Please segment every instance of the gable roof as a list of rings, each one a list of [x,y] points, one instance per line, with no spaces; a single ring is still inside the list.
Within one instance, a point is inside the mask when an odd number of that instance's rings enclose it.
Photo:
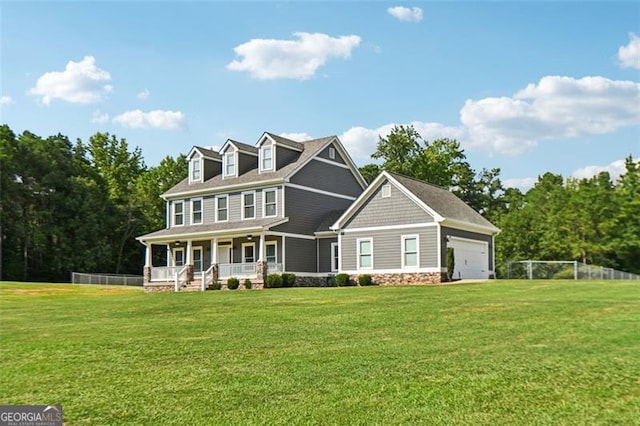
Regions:
[[[263,136],[266,135],[271,139],[277,144],[281,145],[298,150],[303,150],[304,146],[303,143],[279,136],[269,132],[264,132]]]
[[[216,151],[202,147],[198,146],[194,146],[189,153],[186,158],[191,159],[195,152],[199,152],[198,153],[205,158],[217,161],[221,161],[222,159],[221,155]]]
[[[229,145],[234,146],[238,151],[248,153],[254,155],[258,155],[258,148],[254,146],[244,143],[230,139],[229,138],[221,148],[219,152],[222,153],[226,150]]]
[[[337,230],[344,226],[347,222],[386,180],[392,183],[406,195],[426,211],[433,215],[435,220],[446,226],[457,228],[472,228],[476,230],[493,234],[501,231],[454,194],[447,189],[392,172],[383,171],[333,225],[332,229]]]
[[[252,169],[247,172],[236,177],[223,177],[219,174],[203,182],[189,184],[188,177],[164,193],[162,198],[175,197],[188,194],[195,195],[201,193],[205,193],[214,189],[218,189],[240,187],[245,187],[262,184],[266,185],[283,183],[303,167],[321,151],[334,140],[338,140],[336,136],[330,136],[307,141],[300,143],[303,149],[297,159],[273,172],[265,173],[259,173],[258,168]],[[246,146],[254,149],[257,154],[258,149],[243,143],[242,146]],[[228,140],[227,143],[242,144],[235,141]],[[359,174],[356,167],[355,172]]]

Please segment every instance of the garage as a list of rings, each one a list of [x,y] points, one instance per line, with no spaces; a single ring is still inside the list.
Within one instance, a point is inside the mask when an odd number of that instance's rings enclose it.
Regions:
[[[489,264],[488,243],[486,242],[460,238],[455,237],[451,237],[448,246],[454,248],[454,256],[455,262],[453,279],[489,279]]]

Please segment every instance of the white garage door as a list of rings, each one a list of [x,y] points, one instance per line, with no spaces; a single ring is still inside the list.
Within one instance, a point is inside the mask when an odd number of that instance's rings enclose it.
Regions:
[[[488,245],[486,242],[476,241],[451,237],[448,246],[454,248],[454,257],[455,261],[454,274],[454,279],[489,279],[489,264]]]

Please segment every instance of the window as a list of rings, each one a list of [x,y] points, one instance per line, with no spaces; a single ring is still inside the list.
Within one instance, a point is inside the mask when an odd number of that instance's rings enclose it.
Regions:
[[[373,244],[372,239],[358,239],[357,242],[358,269],[372,269],[373,265]]]
[[[250,192],[242,193],[242,209],[243,219],[255,219],[255,192]]]
[[[331,271],[336,273],[339,269],[339,256],[338,243],[331,243]]]
[[[226,153],[224,157],[225,161],[225,176],[235,176],[236,172],[235,167],[235,152],[231,151],[233,152]]]
[[[173,251],[173,256],[174,266],[184,266],[184,248],[175,248]]]
[[[328,150],[328,154],[330,159],[335,159],[336,155],[336,151],[334,147],[329,147]]]
[[[387,198],[391,196],[391,186],[390,184],[386,184],[382,186],[382,190],[381,193],[382,198]]]
[[[216,222],[223,222],[228,220],[228,196],[226,195],[216,197]]]
[[[266,260],[268,264],[273,264],[277,263],[277,243],[276,241],[266,242]]]
[[[402,267],[418,267],[418,235],[413,235],[411,236],[402,236]]]
[[[276,189],[272,189],[270,190],[266,190],[263,192],[264,196],[264,216],[267,217],[276,216],[277,214]]]
[[[191,180],[190,178],[191,182],[197,182],[201,181],[201,161],[200,157],[196,156],[190,162],[191,176],[190,174]]]
[[[184,202],[182,201],[178,201],[173,203],[173,225],[176,226],[182,226],[184,223]]]
[[[202,197],[197,199],[191,199],[191,209],[192,219],[191,224],[201,224],[203,221],[203,211],[202,213],[203,205],[203,201]]]
[[[243,243],[242,245],[243,259],[243,263],[254,263],[255,261],[255,243]]]
[[[203,261],[202,252],[202,247],[194,247],[192,251],[192,256],[194,271],[196,273],[201,273],[203,268],[203,264],[202,259]]]
[[[273,168],[273,148],[270,144],[269,146],[264,146],[261,151],[261,170],[272,170]]]

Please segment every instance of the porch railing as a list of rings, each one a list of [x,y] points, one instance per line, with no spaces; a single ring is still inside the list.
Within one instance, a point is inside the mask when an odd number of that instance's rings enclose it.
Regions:
[[[268,273],[282,273],[283,271],[283,267],[282,263],[275,263],[269,262],[268,261],[267,266]]]
[[[174,266],[170,267],[155,267],[151,268],[151,281],[174,281],[176,276],[176,275],[183,266]]]
[[[211,285],[213,284],[213,276],[212,272],[214,267],[214,265],[213,265],[207,269],[204,273],[201,281],[202,285],[201,290],[203,291]]]
[[[187,267],[185,266],[177,272],[175,276],[175,292],[179,291],[180,286],[187,283],[187,273],[186,275]]]
[[[256,276],[256,263],[233,263],[229,264],[218,264],[219,272],[219,277],[225,277],[223,278],[234,277],[247,277]]]

